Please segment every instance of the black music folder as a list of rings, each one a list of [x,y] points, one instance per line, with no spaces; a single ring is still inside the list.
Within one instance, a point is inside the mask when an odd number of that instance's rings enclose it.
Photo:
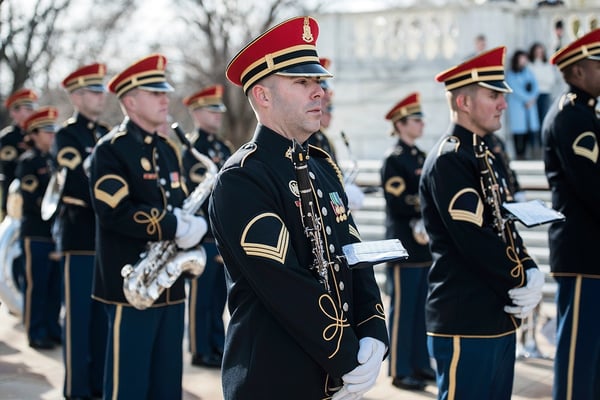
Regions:
[[[343,246],[342,249],[345,258],[350,269],[356,269],[365,268],[377,264],[385,262],[394,262],[406,259],[408,258],[408,253],[402,244],[399,239],[384,240],[359,242]]]
[[[565,220],[565,216],[561,213],[551,208],[547,207],[543,201],[539,200],[532,200],[525,202],[503,203],[502,207],[509,213],[511,218],[517,220],[527,227],[532,227],[544,224]]]

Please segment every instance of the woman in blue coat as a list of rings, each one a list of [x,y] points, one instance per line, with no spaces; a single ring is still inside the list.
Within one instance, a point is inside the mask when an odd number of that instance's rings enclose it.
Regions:
[[[537,98],[539,94],[538,84],[533,73],[528,67],[528,56],[526,52],[522,50],[516,50],[511,61],[511,66],[506,75],[506,81],[514,91],[507,96],[509,125],[513,138],[515,151],[517,159],[521,160],[526,158],[528,147],[531,147],[531,157],[535,157],[533,145],[540,142],[536,139],[540,130],[537,107]]]

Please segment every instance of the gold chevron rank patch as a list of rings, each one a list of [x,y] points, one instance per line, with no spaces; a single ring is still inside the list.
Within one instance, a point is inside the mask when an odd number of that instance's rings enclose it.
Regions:
[[[279,216],[273,213],[263,213],[253,218],[245,227],[241,239],[241,246],[247,255],[265,258],[284,264],[286,259],[289,245],[289,232],[282,221]]]
[[[576,155],[581,156],[588,159],[594,163],[596,163],[598,159],[599,151],[598,145],[595,134],[589,131],[580,134],[574,141],[572,145],[572,149]]]
[[[483,223],[483,213],[484,207],[478,192],[472,188],[465,188],[456,193],[451,200],[449,206],[448,211],[452,219],[456,221],[460,221],[469,222],[481,227]]]
[[[57,161],[59,165],[69,168],[70,170],[74,170],[81,162],[82,158],[78,150],[74,147],[69,146],[63,148],[58,152],[57,157]]]
[[[33,193],[37,188],[39,184],[39,182],[36,176],[34,175],[25,175],[21,180],[21,190],[25,191],[29,193]]]
[[[120,176],[112,174],[107,174],[98,179],[94,186],[94,194],[95,198],[107,204],[109,207],[114,208],[129,194],[129,190],[127,182]]]
[[[401,176],[396,176],[388,179],[385,184],[385,191],[396,197],[400,196],[405,190],[406,188],[405,180]]]

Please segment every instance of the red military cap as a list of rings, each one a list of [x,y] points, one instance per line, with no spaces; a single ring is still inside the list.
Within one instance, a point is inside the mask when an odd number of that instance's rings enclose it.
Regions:
[[[504,62],[506,47],[501,46],[478,55],[466,61],[439,74],[435,77],[436,81],[445,83],[446,90],[451,90],[472,84],[477,84],[492,90],[508,93],[513,91],[505,81]]]
[[[406,97],[401,100],[386,114],[385,118],[394,122],[400,119],[407,117],[415,117],[419,118],[423,116],[420,101],[420,95],[415,92],[410,94]]]
[[[33,105],[38,101],[38,96],[36,92],[31,89],[24,88],[16,91],[9,96],[5,101],[5,106],[7,109],[13,106],[22,105],[27,105],[33,108]]]
[[[310,76],[328,78],[333,77],[320,63],[316,48],[316,42],[319,31],[317,21],[309,16],[289,19],[277,25],[264,33],[244,47],[230,62],[226,70],[226,76],[234,84],[242,87],[245,93],[259,80],[273,74],[288,76]]]
[[[585,35],[553,54],[550,60],[551,64],[556,64],[561,71],[568,66],[578,61],[583,59],[600,60],[600,29],[596,29]]]
[[[183,99],[183,104],[191,109],[204,108],[208,108],[214,111],[221,112],[226,112],[226,106],[222,103],[223,91],[223,86],[219,84],[207,87],[206,87],[192,95],[188,96]]]
[[[56,121],[58,117],[58,109],[54,107],[50,106],[46,106],[41,108],[35,112],[26,119],[24,123],[24,128],[27,132],[31,132],[37,129],[54,132],[57,130]]]
[[[67,91],[72,92],[77,89],[86,87],[89,90],[97,92],[104,92],[106,89],[103,83],[103,80],[106,74],[106,68],[105,64],[97,63],[87,65],[80,68],[70,74],[62,81],[62,85]]]
[[[319,59],[319,63],[327,70],[330,68],[331,64],[331,59],[330,59],[326,57],[320,57]]]
[[[123,71],[115,76],[109,81],[108,86],[111,92],[116,94],[119,98],[129,91],[135,88],[140,88],[148,91],[163,92],[169,92],[173,91],[173,87],[166,81],[165,72],[167,60],[163,55],[157,54],[153,54],[135,62]]]

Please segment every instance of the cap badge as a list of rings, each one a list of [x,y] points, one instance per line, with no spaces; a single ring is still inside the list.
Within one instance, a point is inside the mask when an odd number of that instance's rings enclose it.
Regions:
[[[302,38],[305,42],[309,43],[313,41],[314,39],[313,35],[310,28],[309,19],[310,18],[306,17],[304,18],[303,33]]]

